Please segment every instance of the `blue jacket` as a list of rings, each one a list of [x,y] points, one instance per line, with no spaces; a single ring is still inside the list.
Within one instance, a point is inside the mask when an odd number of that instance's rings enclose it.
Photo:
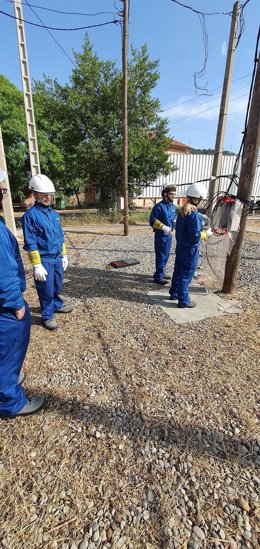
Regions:
[[[44,206],[36,202],[22,217],[22,224],[25,244],[24,246],[24,250],[29,252],[38,250],[41,258],[50,261],[55,259],[61,253],[64,240],[64,236],[60,221],[60,217],[58,213],[50,207]]]
[[[158,202],[153,208],[151,212],[149,222],[152,228],[153,228],[154,223],[157,219],[165,225],[171,227],[173,230],[174,226],[175,210],[175,206],[174,204],[169,202],[169,203],[164,200]],[[160,231],[160,229],[154,229],[154,231]]]
[[[182,248],[191,249],[198,246],[201,238],[202,222],[197,211],[195,211],[188,215],[182,217],[179,212],[176,223],[176,240],[178,249]]]
[[[20,310],[24,305],[24,301],[22,292],[24,292],[26,288],[25,274],[21,258],[17,241],[11,232],[5,225],[1,218],[0,223],[0,307],[13,309],[14,310]]]

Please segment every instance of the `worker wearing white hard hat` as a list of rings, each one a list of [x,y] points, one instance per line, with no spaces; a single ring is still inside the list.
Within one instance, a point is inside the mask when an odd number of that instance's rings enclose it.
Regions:
[[[165,183],[162,187],[162,200],[155,205],[152,209],[149,222],[154,232],[155,263],[154,282],[161,285],[165,285],[171,277],[165,273],[167,263],[169,259],[172,243],[172,237],[174,225],[175,211],[174,199],[176,188],[174,184],[170,183]]]
[[[202,184],[197,182],[188,186],[186,193],[187,201],[181,208],[176,221],[176,255],[174,269],[171,286],[169,292],[172,300],[177,299],[179,308],[192,308],[196,306],[196,303],[190,300],[188,289],[190,283],[193,277],[198,262],[199,254],[199,248],[201,239],[205,239],[210,234],[211,228],[207,231],[203,231],[203,221],[199,215],[197,207],[203,198],[204,201],[207,197],[207,188]]]
[[[22,223],[25,243],[24,249],[29,252],[29,259],[33,266],[35,283],[41,307],[41,320],[44,327],[50,330],[56,329],[57,325],[54,319],[55,312],[64,313],[68,313],[72,311],[72,307],[68,305],[64,305],[63,300],[60,296],[63,280],[64,272],[67,268],[68,262],[66,247],[64,240],[64,236],[60,221],[60,215],[51,207],[54,197],[55,189],[52,181],[46,175],[38,174],[32,177],[29,182],[29,187],[35,198],[35,205],[27,211],[22,218]]]

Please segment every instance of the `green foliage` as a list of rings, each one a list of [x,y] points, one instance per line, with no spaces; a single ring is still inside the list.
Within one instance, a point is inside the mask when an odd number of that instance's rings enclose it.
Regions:
[[[2,75],[0,75],[0,123],[2,131],[6,159],[10,184],[13,194],[17,196],[22,196],[27,183],[27,174],[29,171],[29,160],[27,142],[23,96],[21,92]]]
[[[200,154],[209,155],[213,155],[215,154],[215,150],[213,149],[193,149],[189,152],[191,152],[191,154]],[[235,154],[229,151],[225,150],[223,151],[223,155],[233,155]]]
[[[113,62],[99,60],[86,36],[81,53],[75,53],[76,66],[72,72],[70,84],[64,86],[44,76],[44,82],[34,82],[34,103],[39,147],[41,170],[54,180],[56,188],[68,195],[83,189],[88,183],[97,183],[105,202],[112,192],[113,201],[122,191],[122,75]],[[160,102],[151,95],[159,79],[158,61],[149,59],[147,47],[143,46],[140,51],[132,50],[129,65],[129,106],[128,110],[129,138],[128,148],[129,152],[129,191],[138,191],[142,185],[146,185],[160,174],[167,175],[173,168],[166,152],[168,145],[168,121],[160,117]],[[7,88],[5,106],[0,111],[9,168],[13,185],[23,190],[27,184],[27,175],[29,171],[29,165],[22,93],[4,79]],[[0,83],[1,98],[4,94],[4,86]]]

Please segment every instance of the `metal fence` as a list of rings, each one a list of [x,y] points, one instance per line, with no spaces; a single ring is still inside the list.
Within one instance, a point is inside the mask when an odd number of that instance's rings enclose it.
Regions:
[[[204,179],[208,179],[211,177],[214,155],[188,154],[170,154],[170,159],[178,169],[172,172],[167,176],[159,176],[155,181],[151,182],[147,187],[142,189],[142,192],[139,198],[159,198],[161,195],[161,188],[164,183],[171,183],[182,186],[177,186],[176,197],[186,196],[185,195],[188,184]],[[221,176],[232,175],[234,168],[236,159],[236,155],[224,155],[222,159],[222,165]],[[255,175],[252,194],[252,198],[256,199],[260,199],[260,163],[258,162]],[[219,181],[219,191],[226,191],[231,179],[222,177]],[[233,183],[230,189],[230,194],[236,194],[237,186]],[[240,173],[241,164],[239,164],[237,174]],[[209,187],[209,182],[205,182],[205,186]]]

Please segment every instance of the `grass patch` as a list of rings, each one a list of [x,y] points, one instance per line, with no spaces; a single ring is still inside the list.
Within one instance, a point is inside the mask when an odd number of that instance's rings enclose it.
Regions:
[[[99,225],[110,224],[123,223],[123,213],[119,212],[120,213],[108,212],[110,213],[99,212],[91,213],[82,212],[78,213],[74,213],[62,215],[62,224],[64,227],[74,225],[74,226],[87,225]],[[149,221],[150,209],[146,212],[140,212],[136,211],[129,215],[129,224],[134,225],[142,223],[148,223]]]

